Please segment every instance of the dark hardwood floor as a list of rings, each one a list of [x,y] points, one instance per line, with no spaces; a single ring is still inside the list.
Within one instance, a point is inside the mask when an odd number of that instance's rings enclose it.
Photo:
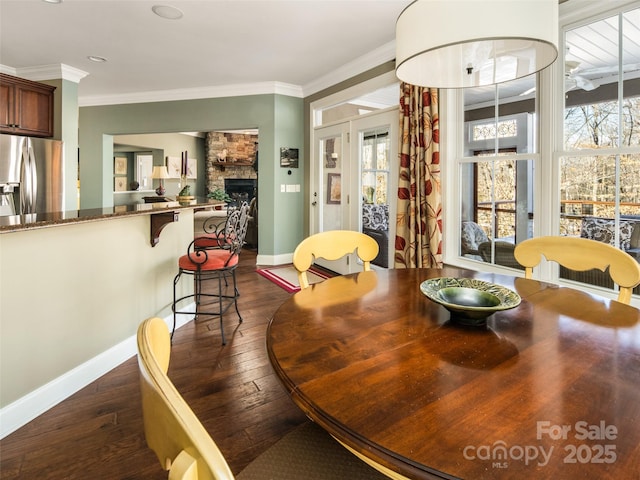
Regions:
[[[305,416],[292,402],[272,370],[266,354],[265,333],[268,321],[279,305],[290,295],[255,272],[256,252],[244,249],[237,272],[240,293],[239,305],[244,321],[240,326],[233,307],[224,317],[227,345],[222,347],[217,317],[203,317],[180,328],[174,336],[169,376],[220,448],[234,473],[239,473],[248,463],[294,427],[305,421]],[[145,443],[142,424],[137,362],[135,356],[23,427],[0,441],[0,479],[133,479],[158,480],[167,478],[155,456]]]

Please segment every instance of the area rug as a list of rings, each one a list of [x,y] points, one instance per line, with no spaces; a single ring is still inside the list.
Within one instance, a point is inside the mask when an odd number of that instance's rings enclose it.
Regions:
[[[290,293],[294,293],[300,290],[297,272],[292,265],[281,265],[272,267],[257,269],[257,273],[263,276],[285,290]],[[310,284],[317,283],[336,275],[334,272],[314,265],[307,272],[307,276]]]
[[[320,427],[311,422],[306,422],[293,430],[266,451],[260,455],[235,477],[239,480],[262,480],[266,479],[281,480],[383,480],[388,478],[359,459],[339,443]]]

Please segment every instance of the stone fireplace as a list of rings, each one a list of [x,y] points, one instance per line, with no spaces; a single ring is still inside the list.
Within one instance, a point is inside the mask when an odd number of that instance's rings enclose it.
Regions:
[[[206,173],[207,177],[206,192],[212,191],[218,188],[223,189],[231,196],[227,189],[227,180],[231,180],[232,189],[241,189],[235,193],[248,195],[248,202],[256,194],[257,184],[258,135],[240,133],[220,132],[207,132],[205,152],[206,156]]]

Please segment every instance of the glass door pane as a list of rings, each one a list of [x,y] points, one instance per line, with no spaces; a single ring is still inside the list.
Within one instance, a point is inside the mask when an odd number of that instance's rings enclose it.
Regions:
[[[395,235],[395,223],[389,220],[395,218],[396,205],[394,200],[396,196],[398,163],[397,158],[397,119],[398,113],[396,109],[366,116],[353,122],[351,136],[358,139],[351,148],[358,150],[351,153],[353,157],[359,160],[353,162],[353,169],[359,169],[351,174],[359,180],[358,190],[359,194],[350,209],[350,214],[355,216],[351,222],[358,229],[376,240],[379,247],[379,254],[372,264],[385,268],[392,266],[393,248],[393,239]]]
[[[342,154],[342,138],[339,136],[321,140],[321,157],[324,161],[324,169],[325,173],[322,177],[324,195],[322,195],[323,202],[322,231],[341,229],[343,228],[342,215],[343,195],[342,197],[342,166],[345,160]]]
[[[361,147],[362,223],[362,231],[376,240],[380,249],[380,253],[373,263],[382,267],[388,267],[389,220],[389,167],[390,147],[389,128],[387,126],[364,132]]]
[[[350,154],[347,143],[349,128],[349,122],[343,124],[317,129],[315,133],[316,142],[314,156],[317,160],[314,169],[313,189],[311,206],[312,227],[310,233],[319,233],[324,231],[350,229],[348,210],[349,200],[349,176]],[[320,258],[316,263],[339,273],[350,273],[349,261],[346,257],[336,261],[327,261]]]

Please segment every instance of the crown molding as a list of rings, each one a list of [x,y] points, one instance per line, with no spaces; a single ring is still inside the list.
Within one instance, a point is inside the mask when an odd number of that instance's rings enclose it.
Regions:
[[[395,58],[395,40],[394,40],[350,62],[304,86],[289,84],[275,81],[182,89],[140,92],[112,95],[79,96],[78,103],[79,107],[157,102],[269,94],[277,94],[301,98],[308,96],[323,90],[378,66]],[[13,68],[0,64],[0,72],[36,81],[56,79],[60,78],[79,83],[88,73],[70,66],[62,64],[20,68]]]
[[[277,94],[302,98],[302,90],[300,86],[278,82],[262,82],[258,83],[241,84],[182,89],[131,93],[121,95],[83,96],[79,97],[79,107],[94,106],[101,106],[121,104],[147,103],[212,98],[272,94]]]
[[[78,84],[89,73],[65,64],[51,64],[42,66],[14,68],[4,65],[0,65],[0,72],[34,81],[61,79],[71,81]]]

